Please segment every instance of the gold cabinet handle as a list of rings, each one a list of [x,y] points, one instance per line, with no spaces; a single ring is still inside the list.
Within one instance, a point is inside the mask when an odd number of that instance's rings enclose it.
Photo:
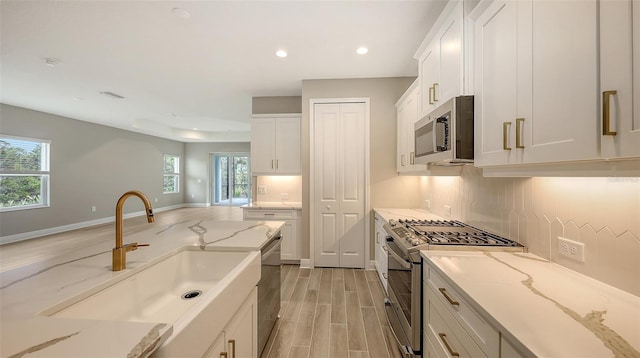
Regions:
[[[279,167],[279,160],[276,160],[276,169],[280,168]]]
[[[409,156],[410,158],[409,163],[410,165],[414,165],[415,163],[415,154],[414,152],[410,152],[410,156]]]
[[[429,87],[429,104],[434,104],[435,91],[434,87]]]
[[[271,168],[274,169],[274,160],[271,160]]]
[[[433,86],[433,90],[434,96],[433,94],[434,100],[434,102],[436,102],[440,99],[437,98],[437,91],[438,83],[434,83]]]
[[[403,153],[401,156],[401,166],[405,166],[405,156]]]
[[[455,305],[458,306],[459,304],[460,303],[451,298],[448,293],[447,293],[445,288],[439,288],[440,293],[442,294],[451,305]]]
[[[503,149],[506,150],[511,150],[512,148],[508,146],[508,137],[509,131],[511,124],[511,122],[504,122],[503,125]]]
[[[610,115],[610,97],[613,95],[617,95],[617,90],[611,90],[609,91],[604,91],[603,94],[603,135],[608,135],[614,136],[618,133],[611,130]]]
[[[234,339],[232,339],[228,341],[228,342],[230,346],[231,356],[232,358],[236,358],[236,340]]]
[[[523,145],[522,136],[522,129],[524,122],[525,118],[517,118],[516,121],[516,148],[522,149],[526,147]]]
[[[226,352],[220,352],[220,358],[228,358],[228,353]]]
[[[376,240],[376,244],[379,244],[380,243],[379,238],[379,232],[376,232],[375,234]]]
[[[441,340],[444,344],[450,355],[454,357],[459,357],[460,355],[458,352],[454,351],[449,343],[446,338],[446,334],[442,333],[440,333],[438,334]]]
[[[388,277],[387,273],[382,273],[382,276],[385,278],[383,279],[388,279]]]

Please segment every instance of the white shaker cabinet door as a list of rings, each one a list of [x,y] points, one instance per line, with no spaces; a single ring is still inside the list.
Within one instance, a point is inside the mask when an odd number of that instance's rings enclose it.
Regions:
[[[276,132],[275,121],[270,118],[261,118],[251,120],[251,170],[255,173],[270,173],[275,171],[275,155],[276,147],[275,136]]]
[[[517,35],[520,22],[518,16],[519,1],[495,1],[482,14],[476,21],[474,30],[475,36],[475,81],[474,85],[475,91],[474,105],[475,109],[474,133],[475,137],[474,159],[476,166],[488,166],[509,164],[515,157],[512,140],[513,123],[520,113],[518,91],[519,80],[518,61],[518,40]]]
[[[560,0],[556,1],[533,1],[522,8],[525,21],[531,21],[530,31],[520,33],[524,48],[531,47],[531,55],[520,63],[522,67],[531,69],[526,75],[531,81],[531,90],[530,99],[523,101],[530,104],[530,109],[523,108],[521,124],[516,121],[516,143],[518,139],[517,132],[521,129],[522,158],[523,163],[537,163],[591,159],[599,158],[598,139],[598,70],[598,3],[594,0]]]
[[[276,126],[276,136],[275,149],[276,155],[276,171],[280,174],[300,174],[301,170],[301,140],[300,142],[301,135],[300,118],[283,118],[281,119],[277,119]]]
[[[601,69],[600,73],[601,89],[601,134],[602,156],[606,158],[627,157],[640,157],[640,0],[622,0],[620,1],[600,1],[600,55]]]

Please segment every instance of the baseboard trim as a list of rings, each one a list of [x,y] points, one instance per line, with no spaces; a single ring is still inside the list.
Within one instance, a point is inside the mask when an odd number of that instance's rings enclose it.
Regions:
[[[104,218],[65,225],[23,233],[5,236],[0,237],[0,245],[10,243],[31,239],[54,234],[100,225],[115,222],[115,216],[112,216]],[[157,213],[186,207],[186,204],[179,204],[158,208],[154,208],[153,211]],[[124,219],[146,215],[145,211],[138,211],[122,215]]]
[[[369,265],[370,266],[366,269],[369,270],[376,270],[375,261],[376,260],[370,260]]]
[[[183,206],[181,207],[193,207],[197,208],[204,207],[209,207],[212,205],[209,203],[186,203],[181,205]]]
[[[300,262],[300,268],[311,268],[311,260],[309,259],[301,259]]]

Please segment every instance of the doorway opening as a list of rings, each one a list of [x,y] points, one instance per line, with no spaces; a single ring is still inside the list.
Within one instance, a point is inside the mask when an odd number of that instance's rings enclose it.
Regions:
[[[212,156],[212,191],[211,189],[213,205],[241,206],[249,203],[251,198],[251,181],[250,160],[249,153],[214,153]]]

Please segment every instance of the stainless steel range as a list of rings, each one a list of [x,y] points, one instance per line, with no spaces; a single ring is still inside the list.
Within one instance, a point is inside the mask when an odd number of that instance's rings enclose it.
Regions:
[[[387,239],[388,255],[388,298],[385,303],[387,317],[398,342],[401,351],[405,357],[419,357],[423,354],[421,341],[422,333],[422,275],[420,250],[464,250],[487,251],[507,251],[524,252],[525,248],[519,243],[454,220],[390,220],[384,228],[389,235]]]

